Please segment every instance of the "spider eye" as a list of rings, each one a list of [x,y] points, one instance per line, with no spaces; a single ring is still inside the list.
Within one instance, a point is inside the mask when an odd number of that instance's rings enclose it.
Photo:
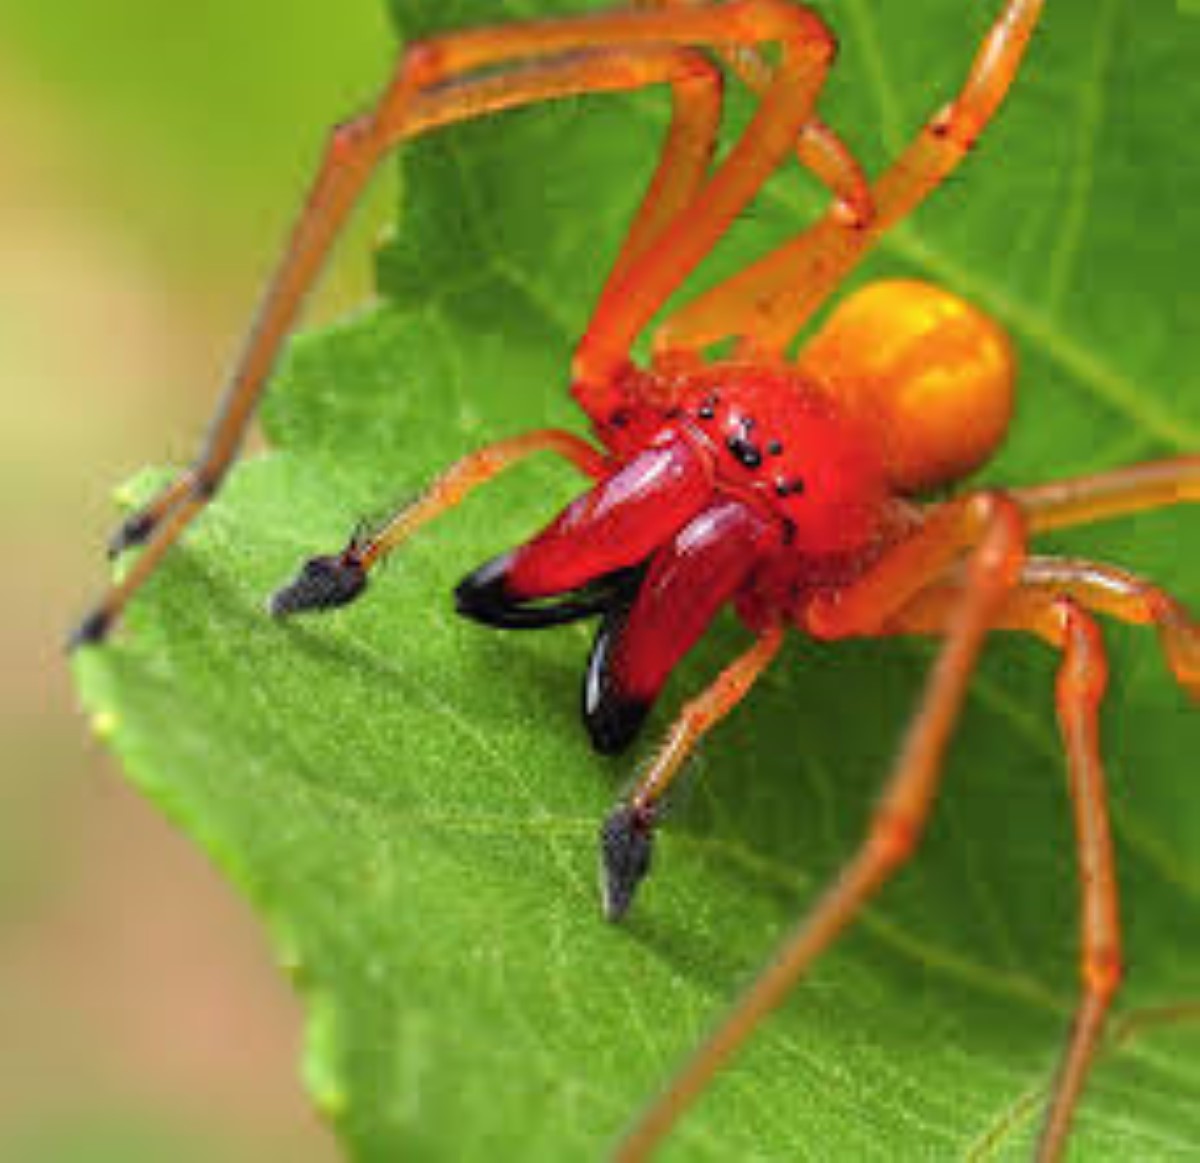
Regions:
[[[803,478],[796,477],[790,480],[778,480],[775,484],[775,490],[777,495],[782,498],[786,498],[790,496],[798,496],[806,493],[806,484]]]
[[[731,454],[747,469],[757,469],[762,463],[762,455],[758,447],[744,433],[728,436],[726,445]]]

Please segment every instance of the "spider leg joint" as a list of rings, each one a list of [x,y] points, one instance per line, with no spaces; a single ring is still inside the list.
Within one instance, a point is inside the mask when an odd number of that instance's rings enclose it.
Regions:
[[[885,806],[880,808],[875,815],[872,829],[871,846],[878,854],[880,862],[887,868],[895,868],[905,863],[915,850],[920,840],[921,826],[909,813]]]
[[[1114,949],[1097,949],[1085,957],[1083,965],[1084,986],[1089,994],[1107,999],[1112,997],[1117,993],[1124,976],[1124,967],[1119,952]]]

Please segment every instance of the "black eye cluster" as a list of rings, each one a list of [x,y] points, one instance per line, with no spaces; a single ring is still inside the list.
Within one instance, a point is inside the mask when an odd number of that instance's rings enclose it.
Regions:
[[[729,452],[746,469],[755,470],[761,467],[764,461],[763,451],[751,436],[756,424],[754,418],[748,416],[741,419],[740,430],[729,435],[725,442]],[[805,492],[805,482],[800,477],[789,480],[778,479],[775,483],[775,493],[782,498],[801,495]],[[705,397],[696,409],[696,417],[703,421],[710,421],[715,418],[720,396],[714,392]],[[766,454],[774,458],[783,454],[784,448],[780,440],[772,438],[766,445]]]

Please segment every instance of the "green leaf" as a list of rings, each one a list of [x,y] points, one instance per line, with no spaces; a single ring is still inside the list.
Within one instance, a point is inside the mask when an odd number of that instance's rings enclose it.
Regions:
[[[460,128],[418,143],[406,153],[402,227],[380,262],[385,305],[295,346],[266,411],[274,451],[249,461],[131,611],[126,634],[76,662],[84,700],[137,783],[203,846],[258,907],[310,1009],[307,1080],[356,1158],[595,1158],[706,1027],[856,842],[930,656],[904,642],[819,646],[796,639],[753,697],[705,744],[662,837],[655,874],[623,928],[599,919],[593,876],[596,826],[635,768],[590,754],[575,710],[587,629],[501,636],[454,618],[447,594],[462,573],[536,529],[581,486],[549,463],[517,470],[416,539],[359,605],[321,620],[272,625],[261,601],[305,556],[339,546],[355,520],[411,493],[437,468],[483,441],[546,422],[580,425],[563,392],[569,356],[652,160],[667,101],[651,94],[572,103]],[[1004,639],[990,647],[954,747],[945,793],[919,856],[820,965],[677,1131],[673,1158],[1026,1158],[1074,1000],[1077,920],[1072,830],[1052,712],[1053,656],[1033,641]],[[1010,105],[958,177],[870,260],[867,275],[905,272],[939,280],[976,300],[1012,328],[1024,365],[1022,414],[989,481],[1032,481],[1200,447],[1200,183],[1191,142],[1200,116],[1200,25],[1155,7],[1105,0],[1093,5],[1053,3]],[[1114,1039],[1095,1072],[1077,1123],[1080,1159],[1185,1159],[1200,1150],[1200,798],[1194,776],[1200,721],[1170,682],[1151,634],[1113,627],[1114,677],[1105,717],[1130,968]],[[876,169],[956,86],[996,3],[825,4],[843,47],[824,112]],[[1080,532],[1055,543],[1146,571],[1196,605],[1200,590],[1193,512],[1173,510]],[[808,222],[821,196],[802,176],[782,173],[697,285]],[[745,638],[730,619],[680,670],[641,750]],[[535,11],[532,4],[397,2],[404,33]]]

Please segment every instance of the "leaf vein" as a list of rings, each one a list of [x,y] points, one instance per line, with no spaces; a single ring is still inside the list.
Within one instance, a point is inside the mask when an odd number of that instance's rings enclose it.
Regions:
[[[1063,210],[1061,232],[1048,260],[1046,287],[1046,303],[1048,311],[1057,312],[1061,306],[1078,256],[1090,208],[1095,175],[1095,162],[1099,136],[1105,113],[1104,84],[1112,59],[1120,0],[1104,0],[1097,15],[1091,56],[1081,92],[1074,165],[1071,169],[1066,204]]]

